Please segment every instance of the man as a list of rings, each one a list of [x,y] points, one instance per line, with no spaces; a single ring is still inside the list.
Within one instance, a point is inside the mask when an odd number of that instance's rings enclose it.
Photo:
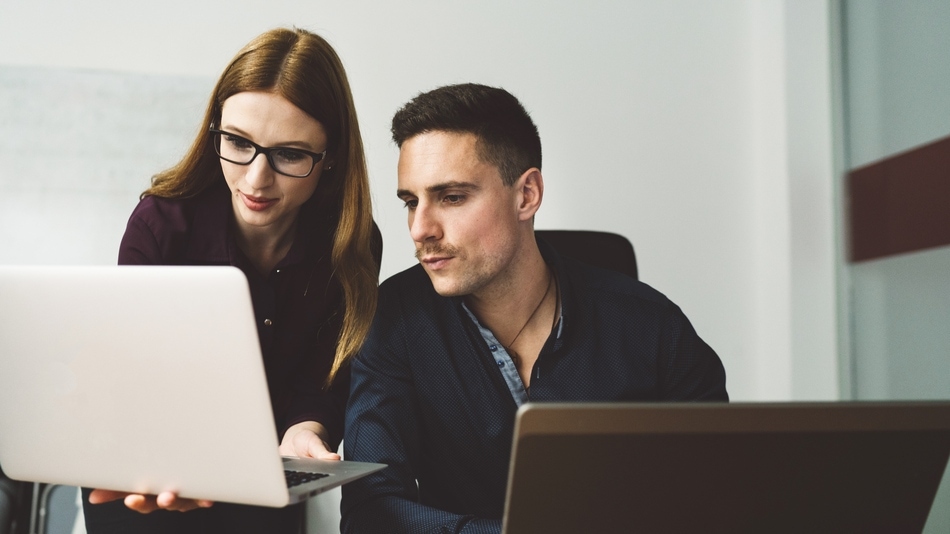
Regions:
[[[393,117],[392,135],[400,150],[397,194],[405,203],[419,265],[392,277],[380,287],[378,312],[365,345],[352,364],[352,385],[344,439],[347,459],[387,463],[389,468],[343,487],[343,530],[348,533],[437,532],[500,532],[514,419],[517,406],[529,401],[628,401],[727,400],[724,369],[717,355],[698,336],[679,308],[655,290],[630,278],[563,258],[534,237],[533,220],[542,203],[541,147],[537,129],[517,99],[502,89],[469,84],[443,87],[416,97]]]

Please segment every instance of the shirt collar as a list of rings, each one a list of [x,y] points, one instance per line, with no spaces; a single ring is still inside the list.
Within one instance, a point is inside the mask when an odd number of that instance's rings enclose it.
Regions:
[[[545,262],[555,274],[560,302],[560,316],[552,350],[557,350],[563,345],[564,335],[570,331],[572,313],[576,305],[571,279],[563,263],[562,258],[549,244],[536,235],[536,241],[540,252]]]
[[[547,243],[536,235],[536,240],[543,259],[555,274],[560,301],[560,315],[551,350],[557,350],[562,346],[565,333],[569,331],[570,325],[570,318],[576,304],[572,288],[571,280],[563,264],[561,256]],[[466,312],[470,317],[475,318],[465,305],[463,296],[451,297],[458,306]],[[476,325],[480,325],[476,319]]]

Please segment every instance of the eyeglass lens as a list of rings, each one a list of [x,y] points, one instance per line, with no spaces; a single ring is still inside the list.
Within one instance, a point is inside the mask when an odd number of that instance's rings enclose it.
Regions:
[[[236,135],[225,133],[216,133],[216,146],[221,157],[231,162],[243,165],[248,164],[253,160],[259,151],[266,153],[268,161],[277,172],[291,176],[302,177],[309,175],[315,163],[313,156],[305,152],[290,148],[279,147],[267,149],[260,147],[260,149],[248,140]]]

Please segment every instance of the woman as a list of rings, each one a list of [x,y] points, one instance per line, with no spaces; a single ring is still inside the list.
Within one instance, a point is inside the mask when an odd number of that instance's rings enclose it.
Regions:
[[[374,313],[382,239],[372,220],[367,171],[355,110],[343,66],[329,43],[305,30],[275,29],[255,38],[237,54],[216,83],[199,135],[179,164],[157,175],[132,214],[119,251],[119,264],[235,265],[246,274],[251,291],[282,455],[340,459],[333,451],[341,440],[348,381],[347,359],[360,348]],[[180,499],[171,493],[149,496],[83,489],[83,501],[87,532],[298,532],[300,507],[275,509]]]

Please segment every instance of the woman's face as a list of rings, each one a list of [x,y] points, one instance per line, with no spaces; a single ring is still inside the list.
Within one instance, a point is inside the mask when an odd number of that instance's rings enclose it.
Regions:
[[[274,170],[263,153],[259,153],[249,164],[243,166],[220,159],[223,172],[232,194],[232,204],[239,230],[245,236],[262,234],[280,237],[292,228],[300,208],[314,193],[327,158],[316,163],[308,176],[300,178],[283,175]],[[280,147],[297,148],[316,153],[324,152],[327,147],[327,135],[319,122],[281,96],[267,92],[241,92],[230,97],[223,102],[220,130],[237,135],[264,147]]]

